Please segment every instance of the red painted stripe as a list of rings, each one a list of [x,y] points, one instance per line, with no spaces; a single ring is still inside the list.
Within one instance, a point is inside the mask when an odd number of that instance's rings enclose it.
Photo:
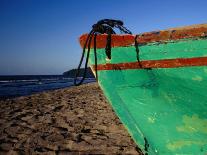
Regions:
[[[142,67],[142,68],[140,66],[138,62],[123,63],[115,64],[101,64],[97,65],[97,70],[122,70],[133,69],[151,68],[175,68],[179,67],[196,66],[206,66],[207,64],[207,57],[197,57],[195,58],[181,58],[173,59],[155,60],[148,60],[142,61],[140,62]],[[91,66],[95,69],[95,65]]]
[[[140,44],[144,44],[154,42],[159,42],[171,40],[176,40],[188,38],[199,37],[203,37],[207,36],[207,24],[203,24],[199,25],[196,25],[180,28],[171,29],[167,30],[153,32],[149,32],[141,34],[139,34],[137,38],[137,42]],[[114,47],[125,46],[129,46],[134,44],[135,36],[136,35],[112,35],[112,42],[111,46]],[[97,35],[97,48],[105,48],[106,44],[106,40],[107,35],[105,34],[101,34],[103,35]],[[85,34],[81,36],[79,40],[80,41],[80,45],[83,47],[84,45],[88,34]],[[94,47],[93,43],[93,39],[92,38],[91,47],[92,48]]]

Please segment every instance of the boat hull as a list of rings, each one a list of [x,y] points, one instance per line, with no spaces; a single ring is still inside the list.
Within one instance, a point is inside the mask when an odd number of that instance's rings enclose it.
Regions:
[[[137,61],[137,54],[134,45],[112,47],[112,60],[106,59],[105,49],[101,47],[97,48],[98,66],[98,82],[109,102],[120,119],[128,130],[134,140],[144,153],[153,154],[207,154],[207,97],[206,93],[207,83],[207,41],[206,36],[183,38],[175,40],[169,40],[162,42],[151,42],[139,45],[139,54],[140,62]],[[90,53],[90,62],[92,70],[95,72],[94,54],[93,49]]]

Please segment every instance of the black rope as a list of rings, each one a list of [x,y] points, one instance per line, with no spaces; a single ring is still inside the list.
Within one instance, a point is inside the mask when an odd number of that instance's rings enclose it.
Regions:
[[[91,31],[88,35],[85,43],[83,48],[83,52],[82,53],[80,62],[76,71],[74,82],[74,85],[78,86],[78,85],[82,84],[85,78],[85,76],[87,72],[87,68],[89,56],[90,49],[91,35],[92,33],[93,35],[93,30],[91,30]],[[89,46],[87,53],[86,61],[85,63],[85,67],[83,73],[82,79],[77,83],[78,76],[80,75],[80,71],[81,67],[84,57],[86,49],[87,44],[88,44],[88,48]]]
[[[109,33],[107,37],[107,41],[105,49],[105,52],[108,59],[111,59],[111,34]]]
[[[120,30],[120,32],[128,34],[133,34],[127,28],[123,26],[123,22],[119,20],[108,19],[104,19],[97,22],[97,23],[92,26],[92,29],[88,35],[85,43],[83,49],[80,62],[76,71],[74,82],[74,85],[78,86],[78,85],[82,84],[86,76],[87,72],[88,63],[90,52],[91,41],[93,36],[94,36],[94,49],[95,65],[95,69],[96,79],[98,79],[97,68],[97,61],[96,42],[96,35],[99,34],[104,34],[104,33],[108,34],[107,38],[107,42],[105,50],[108,59],[111,59],[111,34],[116,34],[116,32],[112,29],[116,28]],[[86,47],[88,44],[88,48],[87,52],[85,65],[83,74],[81,79],[78,83],[77,81],[79,76],[80,76],[80,72],[81,66],[83,62],[84,56],[86,51]]]
[[[96,45],[96,38],[97,34],[95,34],[94,37],[94,53],[95,67],[95,71],[96,79],[98,82],[98,78],[97,67],[97,58]]]
[[[139,45],[137,41],[137,39],[139,35],[136,35],[135,38],[135,42],[136,56],[137,60],[139,64],[139,67],[142,68],[144,67],[142,65],[140,59],[140,54]],[[144,68],[144,69],[148,70],[152,70],[152,68]]]
[[[136,35],[135,38],[135,42],[136,56],[137,60],[139,64],[140,68],[142,68],[141,61],[140,63],[139,51],[138,42],[137,41],[138,35]]]

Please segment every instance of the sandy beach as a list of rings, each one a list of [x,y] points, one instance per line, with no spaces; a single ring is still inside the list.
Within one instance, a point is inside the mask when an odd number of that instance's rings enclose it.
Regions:
[[[97,83],[91,83],[89,84],[85,84],[78,87],[73,87],[45,92],[23,97],[13,98],[15,99],[0,100],[0,154],[141,154],[139,150],[118,118],[105,98]]]

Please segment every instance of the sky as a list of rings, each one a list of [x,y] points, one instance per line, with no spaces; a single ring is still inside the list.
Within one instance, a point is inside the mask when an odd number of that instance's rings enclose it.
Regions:
[[[127,28],[135,34],[180,26],[196,24],[207,23],[207,13],[206,8],[207,4],[207,0],[0,0],[0,75],[48,75],[61,74],[69,69],[76,68],[79,62],[82,51],[79,44],[78,39],[80,35],[88,32],[92,29],[90,27],[100,19],[109,18],[122,20]]]

